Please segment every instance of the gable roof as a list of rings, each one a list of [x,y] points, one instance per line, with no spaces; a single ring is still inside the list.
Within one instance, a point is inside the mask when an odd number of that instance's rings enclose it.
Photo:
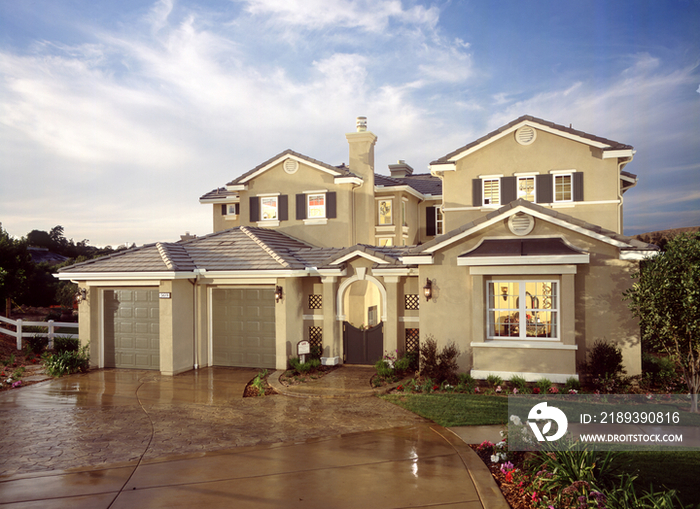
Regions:
[[[413,247],[408,255],[404,258],[404,262],[410,262],[412,257],[424,255],[429,255],[514,214],[522,212],[618,247],[622,253],[627,253],[630,259],[640,259],[645,255],[658,250],[658,247],[615,232],[534,203],[520,198],[496,210],[460,227],[435,238],[422,245]]]
[[[613,151],[623,151],[625,154],[634,150],[632,146],[624,144],[561,125],[528,115],[524,115],[474,141],[447,154],[432,162],[431,165],[438,165],[456,161],[518,129],[523,126],[527,125],[585,143],[599,148],[613,156]]]
[[[315,168],[328,173],[336,177],[356,178],[362,180],[359,176],[350,171],[344,164],[339,166],[333,166],[323,162],[288,149],[276,155],[247,172],[241,175],[227,184],[227,188],[230,186],[238,186],[246,183],[253,178],[289,158],[305,163]]]

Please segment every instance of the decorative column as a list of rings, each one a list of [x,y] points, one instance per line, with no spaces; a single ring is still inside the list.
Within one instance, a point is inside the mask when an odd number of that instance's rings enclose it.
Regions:
[[[385,318],[384,329],[384,348],[390,354],[395,353],[398,348],[398,333],[399,329],[398,325],[399,309],[399,288],[400,276],[384,276],[383,280],[386,290],[386,308],[384,311]]]
[[[321,278],[323,286],[322,292],[323,306],[323,353],[321,359],[323,365],[336,365],[342,363],[342,329],[341,325],[342,317],[338,316],[337,302],[338,280],[337,276],[325,276]]]

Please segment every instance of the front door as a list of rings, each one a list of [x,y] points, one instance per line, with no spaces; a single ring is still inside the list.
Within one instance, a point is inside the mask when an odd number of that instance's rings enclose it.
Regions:
[[[360,329],[355,327],[348,322],[344,322],[343,329],[344,363],[349,364],[357,364],[372,365],[383,357],[383,322],[373,327]]]

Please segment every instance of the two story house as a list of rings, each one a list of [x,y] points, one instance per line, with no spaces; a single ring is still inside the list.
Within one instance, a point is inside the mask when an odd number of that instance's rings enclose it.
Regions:
[[[91,361],[95,366],[153,369],[170,375],[202,366],[239,366],[284,369],[302,339],[319,349],[324,364],[371,364],[387,352],[417,351],[421,341],[433,336],[441,346],[453,342],[460,348],[459,367],[480,379],[495,373],[507,379],[515,373],[532,381],[544,376],[557,383],[578,375],[577,367],[598,339],[619,344],[629,375],[642,371],[638,326],[621,297],[640,261],[656,248],[623,235],[623,194],[638,183],[636,176],[624,170],[634,155],[633,147],[525,115],[475,141],[431,162],[430,173],[418,174],[403,160],[389,166],[389,176],[374,172],[375,135],[367,130],[366,119],[359,116],[355,132],[347,134],[349,164],[332,165],[287,149],[199,199],[212,211],[214,233],[205,236],[149,245],[62,269],[58,277],[78,282],[83,299],[80,305],[81,340],[91,344]]]

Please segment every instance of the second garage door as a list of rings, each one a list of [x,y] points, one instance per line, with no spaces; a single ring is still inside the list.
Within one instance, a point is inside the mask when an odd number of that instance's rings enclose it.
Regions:
[[[275,368],[276,361],[275,330],[275,304],[273,287],[261,287],[259,288],[224,289],[212,289],[212,304],[213,322],[212,339],[213,365],[220,366],[253,367],[258,368]]]

